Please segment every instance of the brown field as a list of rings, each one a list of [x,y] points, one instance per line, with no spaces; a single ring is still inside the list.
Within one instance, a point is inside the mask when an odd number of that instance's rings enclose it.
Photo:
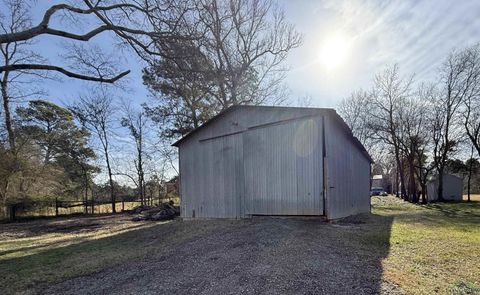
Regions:
[[[480,194],[471,194],[471,200],[474,201],[480,201]],[[468,196],[467,195],[463,195],[463,200],[467,201],[468,200]]]

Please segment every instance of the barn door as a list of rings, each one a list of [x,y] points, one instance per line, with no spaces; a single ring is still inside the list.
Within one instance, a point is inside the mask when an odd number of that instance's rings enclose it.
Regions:
[[[244,197],[245,215],[323,215],[322,182],[322,152],[320,120],[316,118],[310,118],[269,125],[251,129],[244,133],[244,168],[245,182]]]

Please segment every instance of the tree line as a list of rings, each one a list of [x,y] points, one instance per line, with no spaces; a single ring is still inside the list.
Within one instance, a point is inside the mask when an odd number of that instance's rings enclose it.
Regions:
[[[0,139],[0,204],[5,210],[7,205],[22,200],[43,199],[58,196],[76,199],[92,198],[94,190],[110,199],[115,213],[115,202],[120,193],[132,192],[130,188],[120,185],[120,179],[127,179],[134,187],[134,194],[144,202],[164,179],[166,170],[176,169],[172,164],[176,153],[169,147],[172,140],[187,133],[224,109],[237,104],[277,104],[285,101],[287,92],[283,82],[287,68],[284,63],[288,53],[301,44],[301,36],[286,19],[283,10],[274,1],[236,0],[223,1],[211,0],[85,0],[51,5],[36,22],[30,15],[36,1],[3,0],[0,16],[0,85],[2,101]],[[48,97],[48,90],[41,87],[44,79],[73,79],[87,82],[84,93],[76,94],[72,102],[62,106],[53,103]],[[135,56],[144,66],[142,79],[153,100],[140,106],[134,103],[135,94],[129,93],[128,76],[132,74],[122,64],[123,53]],[[49,50],[62,57],[52,62],[41,54],[36,43],[42,35],[62,42],[48,43]],[[122,49],[111,51],[95,42],[95,37],[111,42],[110,47]],[[117,146],[118,142],[128,141],[131,150],[123,151]],[[98,173],[105,175],[106,183],[96,183]]]
[[[402,76],[398,65],[390,66],[373,78],[373,88],[366,90],[358,90],[343,100],[339,106],[339,111],[354,134],[367,148],[376,160],[377,172],[392,176],[394,185],[393,191],[403,198],[413,202],[427,202],[427,182],[434,175],[438,175],[438,200],[444,200],[444,185],[442,176],[446,173],[460,173],[468,178],[467,182],[469,198],[472,177],[480,171],[480,166],[477,158],[480,157],[480,43],[469,47],[451,52],[438,70],[436,82],[420,83],[415,81],[414,76]],[[464,162],[455,159],[462,154],[468,159]]]

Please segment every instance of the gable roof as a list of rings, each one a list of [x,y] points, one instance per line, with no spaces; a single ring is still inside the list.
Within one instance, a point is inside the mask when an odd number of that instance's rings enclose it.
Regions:
[[[320,114],[327,114],[331,116],[335,122],[337,124],[345,131],[347,135],[351,140],[354,145],[361,151],[368,160],[372,163],[374,162],[373,160],[361,142],[355,137],[350,129],[343,119],[342,119],[334,109],[328,108],[320,108],[298,107],[271,106],[241,105],[236,105],[228,108],[213,117],[197,128],[184,135],[184,136],[172,144],[172,146],[178,147],[180,144],[192,135],[196,133],[201,129],[205,128],[213,122],[226,115],[227,114],[242,108],[272,109],[279,110],[303,110],[316,111]]]

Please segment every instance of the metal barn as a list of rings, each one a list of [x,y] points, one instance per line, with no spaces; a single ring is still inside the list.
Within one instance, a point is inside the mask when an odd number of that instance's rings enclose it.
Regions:
[[[372,161],[362,144],[356,139],[340,116],[332,109],[255,106],[232,106],[182,138],[174,144],[179,150],[181,213],[182,218],[243,218],[255,215],[318,215],[333,219],[370,211],[370,165]]]

